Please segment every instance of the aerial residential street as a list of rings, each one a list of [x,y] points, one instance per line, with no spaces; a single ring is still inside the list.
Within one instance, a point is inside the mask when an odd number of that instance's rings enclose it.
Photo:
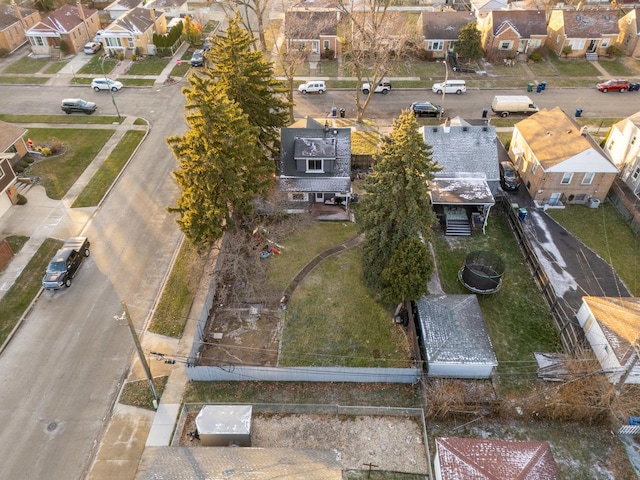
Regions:
[[[179,230],[165,207],[174,203],[178,190],[169,173],[175,168],[175,161],[165,142],[167,136],[184,131],[182,86],[184,82],[163,88],[126,88],[115,95],[120,113],[145,118],[150,122],[150,133],[99,210],[81,209],[72,216],[76,230],[64,233],[52,228],[53,235],[86,235],[91,241],[91,255],[81,268],[72,288],[55,292],[46,292],[39,298],[22,327],[0,358],[0,459],[0,479],[52,478],[67,479],[83,478],[89,466],[103,427],[130,363],[133,348],[127,327],[113,319],[122,313],[120,301],[126,302],[136,327],[142,329],[154,306],[154,302],[181,237]],[[444,98],[431,92],[429,83],[424,90],[395,89],[388,95],[375,95],[367,111],[366,117],[390,121],[415,100],[425,100],[444,104],[447,116],[479,118],[484,108],[488,108],[495,94],[526,95],[526,89],[469,91],[462,96],[448,95]],[[80,97],[98,103],[100,115],[115,115],[115,110],[108,93],[96,93],[85,87],[0,86],[0,95],[3,99],[0,113],[31,114],[60,114],[59,100],[68,97]],[[528,93],[540,108],[562,107],[569,115],[578,107],[583,108],[585,117],[624,117],[636,112],[640,93],[599,93],[594,89],[554,89],[552,83],[543,94]],[[340,90],[318,95],[296,95],[296,116],[325,117],[333,107],[345,108],[347,117],[355,116],[354,91]]]
[[[0,358],[0,456],[3,460],[0,467],[0,479],[60,478],[71,479],[84,477],[101,432],[131,361],[132,344],[128,328],[112,318],[122,313],[120,302],[125,301],[136,326],[140,329],[148,317],[181,236],[171,216],[166,213],[165,206],[173,204],[178,192],[170,174],[176,163],[164,140],[167,136],[185,129],[181,108],[183,101],[178,88],[162,90],[127,90],[118,99],[121,112],[146,118],[152,123],[150,134],[102,206],[91,219],[88,212],[74,212],[76,232],[52,232],[52,236],[85,234],[91,241],[91,255],[80,269],[71,288],[55,292],[46,291],[39,299],[18,333]],[[60,98],[80,95],[79,88],[0,87],[3,102],[2,113],[58,113]],[[86,88],[81,91],[84,96],[103,98],[102,104],[111,106],[109,94],[98,95]]]

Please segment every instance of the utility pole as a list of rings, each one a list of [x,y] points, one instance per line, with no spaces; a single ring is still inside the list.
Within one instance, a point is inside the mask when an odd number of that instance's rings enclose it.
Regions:
[[[121,119],[121,116],[116,103],[114,93],[111,87],[110,86],[109,91],[111,95],[112,102],[114,106],[119,120]],[[107,78],[104,67],[104,63],[108,55],[104,54],[101,58],[101,67],[105,80],[107,80]]]
[[[121,304],[123,308],[123,315],[126,319],[132,338],[133,342],[146,375],[153,395],[153,403],[154,409],[157,409],[159,401],[149,366],[147,362],[143,351],[136,331],[124,300]]]

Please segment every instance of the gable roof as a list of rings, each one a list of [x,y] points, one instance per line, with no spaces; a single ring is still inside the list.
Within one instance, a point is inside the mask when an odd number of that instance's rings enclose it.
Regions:
[[[604,297],[584,296],[583,301],[601,326],[604,334],[622,365],[634,351],[633,346],[638,344],[640,337],[640,297]]]
[[[618,169],[610,162],[601,149],[589,135],[582,135],[580,126],[563,111],[558,106],[550,110],[544,109],[517,123],[515,127],[529,146],[538,161],[545,171],[552,172],[560,172],[569,171],[576,172],[617,173]]]
[[[435,173],[435,178],[449,178],[466,174],[476,174],[474,178],[482,178],[488,180],[499,180],[499,166],[496,127],[486,125],[480,126],[471,125],[463,120],[457,118],[448,122],[449,126],[428,126],[420,127],[424,142],[432,147],[432,159],[444,168],[440,171]]]
[[[145,32],[154,25],[153,15],[155,15],[157,19],[165,13],[161,11],[155,11],[153,12],[149,9],[141,7],[136,7],[123,14],[113,23],[104,30],[107,31],[111,30],[115,27],[119,27],[133,34],[141,34]]]
[[[4,152],[22,138],[27,131],[27,130],[19,126],[9,123],[0,120],[0,153]]]
[[[508,0],[471,0],[471,4],[473,8],[479,11],[502,10],[500,9],[508,8]]]
[[[295,11],[289,11],[285,13],[285,39],[317,39],[320,35],[327,36],[337,36],[337,12],[331,11],[311,11],[297,10]]]
[[[446,363],[487,364],[497,366],[497,361],[494,351],[476,295],[428,295],[420,298],[416,303],[425,353],[429,363],[441,362]]]
[[[576,11],[562,10],[560,11],[554,10],[552,15],[562,15],[563,19],[565,35],[570,38],[600,38],[604,35],[610,35],[619,33],[618,22],[618,10],[582,10]]]
[[[493,480],[516,479],[555,480],[559,478],[556,464],[548,442],[524,441],[513,441],[486,439],[437,437],[436,442],[437,456],[442,480]]]
[[[142,4],[142,0],[117,0],[107,6],[103,9],[107,11],[116,10],[129,10],[138,6]]]
[[[492,16],[493,30],[494,37],[500,35],[505,28],[511,27],[519,34],[521,38],[529,38],[536,35],[547,36],[547,24],[545,12],[540,10],[497,10],[489,13]]]
[[[82,13],[76,6],[70,5],[64,5],[52,12],[48,17],[32,27],[34,29],[41,24],[54,30],[60,33],[69,33],[82,24],[93,15],[97,14],[97,10],[81,7]]]
[[[15,5],[0,4],[0,31],[8,28],[16,23],[20,23],[21,20],[16,12],[16,8],[19,10],[20,14],[23,18],[31,15],[38,10],[33,9],[20,7]]]
[[[151,9],[156,8],[161,10],[164,9],[174,9],[179,8],[186,4],[188,0],[153,0],[146,4],[144,8]]]
[[[470,12],[432,12],[424,11],[422,14],[422,33],[424,38],[434,40],[457,40],[459,35],[460,30],[470,23],[476,21],[475,16]]]

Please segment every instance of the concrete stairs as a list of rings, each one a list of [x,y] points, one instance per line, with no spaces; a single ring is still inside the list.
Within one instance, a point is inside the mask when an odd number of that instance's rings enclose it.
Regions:
[[[451,219],[447,218],[445,228],[445,235],[450,236],[471,236],[471,225],[468,219],[467,220],[459,219]]]

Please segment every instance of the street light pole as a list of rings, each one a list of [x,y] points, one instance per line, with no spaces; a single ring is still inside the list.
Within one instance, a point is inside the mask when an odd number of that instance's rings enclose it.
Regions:
[[[112,101],[112,102],[114,106],[119,120],[121,119],[121,116],[118,109],[113,91],[110,87],[109,90],[111,95]],[[106,54],[101,57],[101,67],[103,74],[104,78],[107,79],[104,67],[104,63],[107,57],[107,55]]]
[[[439,116],[440,120],[442,119],[444,110],[444,106],[446,90],[446,86],[448,79],[448,66],[446,58],[443,61],[445,68],[445,79],[444,84],[442,90],[442,97],[441,108]]]

